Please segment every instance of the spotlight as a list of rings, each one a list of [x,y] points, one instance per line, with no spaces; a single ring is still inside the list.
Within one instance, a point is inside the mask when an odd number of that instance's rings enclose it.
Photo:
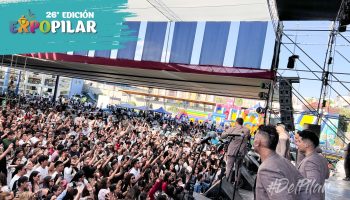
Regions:
[[[260,114],[261,114],[265,113],[266,109],[267,108],[258,107],[256,110],[257,113]]]
[[[261,89],[269,89],[270,87],[270,83],[261,83]]]
[[[268,94],[265,92],[260,92],[259,94],[259,98],[262,100],[264,100],[268,99]]]
[[[293,69],[295,65],[295,59],[298,59],[300,57],[297,55],[293,55],[289,57],[287,67],[289,69]]]

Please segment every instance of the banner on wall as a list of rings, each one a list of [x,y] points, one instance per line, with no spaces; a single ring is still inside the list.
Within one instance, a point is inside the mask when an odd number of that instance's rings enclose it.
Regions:
[[[0,50],[0,54],[17,54],[37,52],[61,52],[85,50],[94,50],[117,49],[121,47],[121,43],[138,39],[131,35],[130,31],[121,31],[128,28],[127,25],[123,24],[126,18],[133,15],[126,11],[127,5],[127,0],[83,0],[17,0],[15,1],[4,1],[0,2],[1,15],[0,22],[3,31],[1,35],[2,43]]]
[[[189,109],[188,110],[184,109],[180,109],[176,116],[178,119],[187,118],[191,121],[195,122],[199,122],[210,121],[220,126],[226,123],[229,123],[233,125],[237,118],[243,118],[244,122],[244,126],[250,129],[252,133],[256,131],[259,125],[263,124],[264,120],[264,115],[256,112],[256,108],[261,107],[261,104],[259,103],[250,108],[244,108],[237,106],[230,102],[227,104],[217,104],[215,107],[213,112],[205,112],[197,111]]]
[[[320,145],[328,147],[342,147],[343,143],[339,140],[335,139],[337,138],[338,127],[339,121],[339,115],[337,114],[326,114],[321,121]],[[295,126],[297,130],[302,130],[304,124],[316,124],[317,122],[317,117],[315,114],[308,112],[302,112],[304,113],[297,114],[293,117],[295,117]]]

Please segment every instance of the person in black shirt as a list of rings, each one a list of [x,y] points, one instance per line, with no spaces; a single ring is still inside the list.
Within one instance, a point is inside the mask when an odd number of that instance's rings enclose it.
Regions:
[[[78,144],[76,143],[72,143],[70,147],[71,149],[69,153],[71,157],[76,156],[80,157],[80,152],[78,150]]]

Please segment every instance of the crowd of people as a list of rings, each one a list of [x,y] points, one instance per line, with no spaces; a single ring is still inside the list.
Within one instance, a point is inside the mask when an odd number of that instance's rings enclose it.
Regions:
[[[0,199],[93,199],[103,200],[108,199],[180,199],[188,187],[189,180],[193,171],[194,191],[199,193],[204,192],[218,175],[219,161],[220,156],[215,145],[207,146],[200,155],[198,140],[214,127],[207,124],[202,124],[176,121],[166,115],[147,112],[138,112],[121,108],[112,107],[106,112],[87,104],[83,104],[78,101],[61,101],[54,103],[47,99],[39,97],[20,98],[18,102],[8,103],[2,110],[0,114],[1,155],[0,160],[0,184],[1,188]],[[193,165],[198,155],[200,158],[197,167]]]
[[[243,120],[238,118],[234,127],[227,126],[222,132],[211,123],[196,123],[177,120],[168,115],[125,109],[112,106],[106,112],[90,104],[83,104],[76,100],[53,102],[47,99],[39,97],[21,98],[9,102],[1,110],[0,117],[1,121],[0,128],[1,143],[0,158],[0,199],[26,199],[69,200],[85,199],[98,200],[131,199],[169,200],[182,199],[186,191],[192,188],[194,192],[203,193],[226,172],[226,177],[231,178],[230,173],[237,160],[237,155],[246,155],[251,131],[243,126]],[[279,199],[286,196],[290,199],[300,199],[295,188],[292,193],[288,189],[277,192],[267,188],[278,179],[286,179],[293,184],[304,178],[315,181],[322,186],[329,173],[325,159],[317,153],[318,139],[314,132],[304,132],[297,134],[296,143],[300,151],[299,156],[304,155],[295,166],[290,163],[289,140],[288,135],[282,124],[275,127],[262,125],[255,134],[254,149],[260,156],[262,163],[258,171],[255,191],[258,199]],[[222,165],[223,152],[214,142],[210,145],[205,145],[201,152],[201,140],[209,131],[216,131],[221,139],[233,138],[226,149],[226,171]],[[325,194],[321,192],[310,194],[307,199],[323,199]],[[199,157],[197,165],[195,163]]]

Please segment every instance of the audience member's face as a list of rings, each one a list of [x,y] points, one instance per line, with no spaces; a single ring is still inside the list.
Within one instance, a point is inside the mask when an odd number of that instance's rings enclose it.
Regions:
[[[22,161],[18,158],[16,158],[15,163],[15,165],[19,165],[21,162]]]
[[[77,151],[77,145],[73,145],[71,148],[72,151]]]
[[[59,196],[62,192],[62,188],[60,186],[54,194],[57,196]],[[50,183],[51,185],[51,182]]]
[[[33,177],[34,181],[38,183],[40,180],[40,174],[38,173],[37,175]]]
[[[27,169],[30,170],[33,168],[33,163],[29,161],[26,166]]]
[[[24,156],[24,152],[22,151],[21,151],[16,155],[21,158]]]
[[[59,164],[56,168],[58,172],[63,172],[64,168],[64,165],[63,164]]]
[[[46,160],[42,162],[43,166],[46,166],[44,167],[48,166],[49,162],[48,164],[48,160]]]
[[[8,134],[8,139],[10,140],[14,140],[14,136],[15,138],[14,134],[10,134],[9,136]]]
[[[26,182],[22,184],[24,185],[22,185],[24,190],[26,191],[29,190],[29,181]]]
[[[136,179],[134,175],[133,177],[132,175],[131,180],[132,183],[136,183]]]

